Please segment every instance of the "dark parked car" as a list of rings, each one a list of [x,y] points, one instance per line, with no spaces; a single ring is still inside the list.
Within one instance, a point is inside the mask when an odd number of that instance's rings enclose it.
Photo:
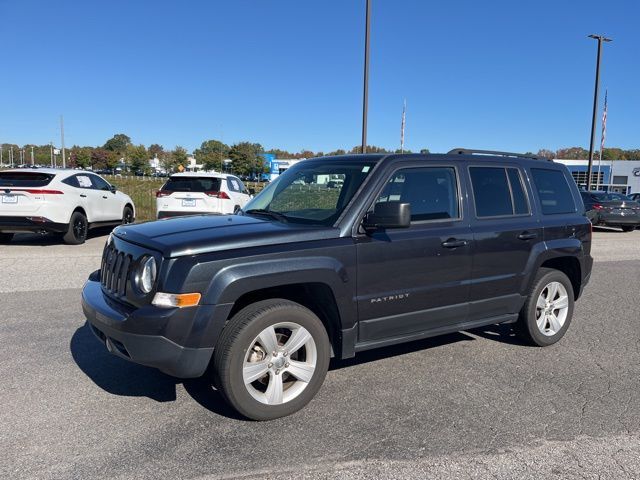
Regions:
[[[290,414],[306,405],[321,387],[332,356],[343,360],[365,350],[493,324],[510,323],[531,345],[546,346],[561,340],[571,322],[575,300],[580,296],[591,275],[591,228],[578,190],[565,166],[548,160],[509,153],[457,150],[444,155],[352,155],[305,160],[276,178],[237,215],[183,217],[116,228],[105,246],[101,269],[91,274],[82,292],[82,308],[95,335],[115,355],[184,378],[206,375],[229,403],[246,417],[263,421]],[[337,175],[344,180],[337,188],[326,188],[325,181]],[[314,187],[300,190],[299,179]]]
[[[640,203],[623,194],[599,191],[582,191],[581,194],[588,217],[594,225],[614,227],[618,227],[626,232],[635,230],[640,224]]]
[[[628,195],[627,196],[633,201],[640,202],[640,193],[633,193]]]

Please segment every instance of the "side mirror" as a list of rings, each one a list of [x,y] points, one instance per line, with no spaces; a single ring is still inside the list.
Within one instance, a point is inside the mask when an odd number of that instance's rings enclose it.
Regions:
[[[108,189],[112,192],[110,193],[116,193],[117,189],[118,188],[114,185],[110,185],[110,189]]]
[[[363,227],[367,230],[373,230],[383,228],[409,228],[411,221],[410,203],[397,202],[384,202],[375,204],[373,212],[366,215],[363,222]]]

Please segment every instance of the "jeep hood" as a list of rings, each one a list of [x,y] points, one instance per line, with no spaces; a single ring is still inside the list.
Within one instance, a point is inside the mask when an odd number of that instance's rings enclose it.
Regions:
[[[122,226],[115,229],[113,234],[122,240],[159,251],[167,258],[204,253],[253,247],[335,238],[339,238],[339,229],[331,227],[314,226],[291,223],[285,223],[261,217],[233,215],[226,216],[208,215],[189,216],[169,218],[145,223]]]

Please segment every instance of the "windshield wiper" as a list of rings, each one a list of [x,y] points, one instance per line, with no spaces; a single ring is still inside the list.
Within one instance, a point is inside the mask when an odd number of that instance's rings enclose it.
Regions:
[[[255,214],[268,216],[277,220],[287,223],[288,221],[288,217],[281,213],[264,209],[250,209],[242,212],[246,214]]]

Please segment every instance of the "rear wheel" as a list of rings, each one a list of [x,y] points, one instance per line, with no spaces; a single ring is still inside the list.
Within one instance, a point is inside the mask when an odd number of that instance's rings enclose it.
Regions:
[[[515,326],[524,339],[537,346],[547,346],[557,342],[564,336],[571,322],[574,305],[574,298],[573,287],[570,280],[563,272],[553,269],[541,268],[536,276],[528,297],[521,311],[520,316]]]
[[[4,233],[0,232],[0,244],[5,244],[10,243],[13,238],[14,234],[12,233]]]
[[[133,211],[131,207],[127,206],[125,206],[123,210],[122,224],[124,225],[128,224],[133,223],[134,219],[133,215]]]
[[[213,373],[215,386],[235,409],[243,415],[253,420],[269,420],[291,414],[304,407],[315,395],[323,383],[329,365],[330,347],[327,333],[321,321],[313,312],[301,305],[284,299],[273,299],[255,303],[239,311],[231,320],[222,333],[214,352]]]
[[[636,228],[636,226],[622,226],[621,228],[623,232],[630,232],[635,230]]]
[[[88,224],[86,216],[82,213],[77,211],[72,214],[67,233],[63,237],[64,242],[71,245],[83,244],[86,239],[88,231]]]

